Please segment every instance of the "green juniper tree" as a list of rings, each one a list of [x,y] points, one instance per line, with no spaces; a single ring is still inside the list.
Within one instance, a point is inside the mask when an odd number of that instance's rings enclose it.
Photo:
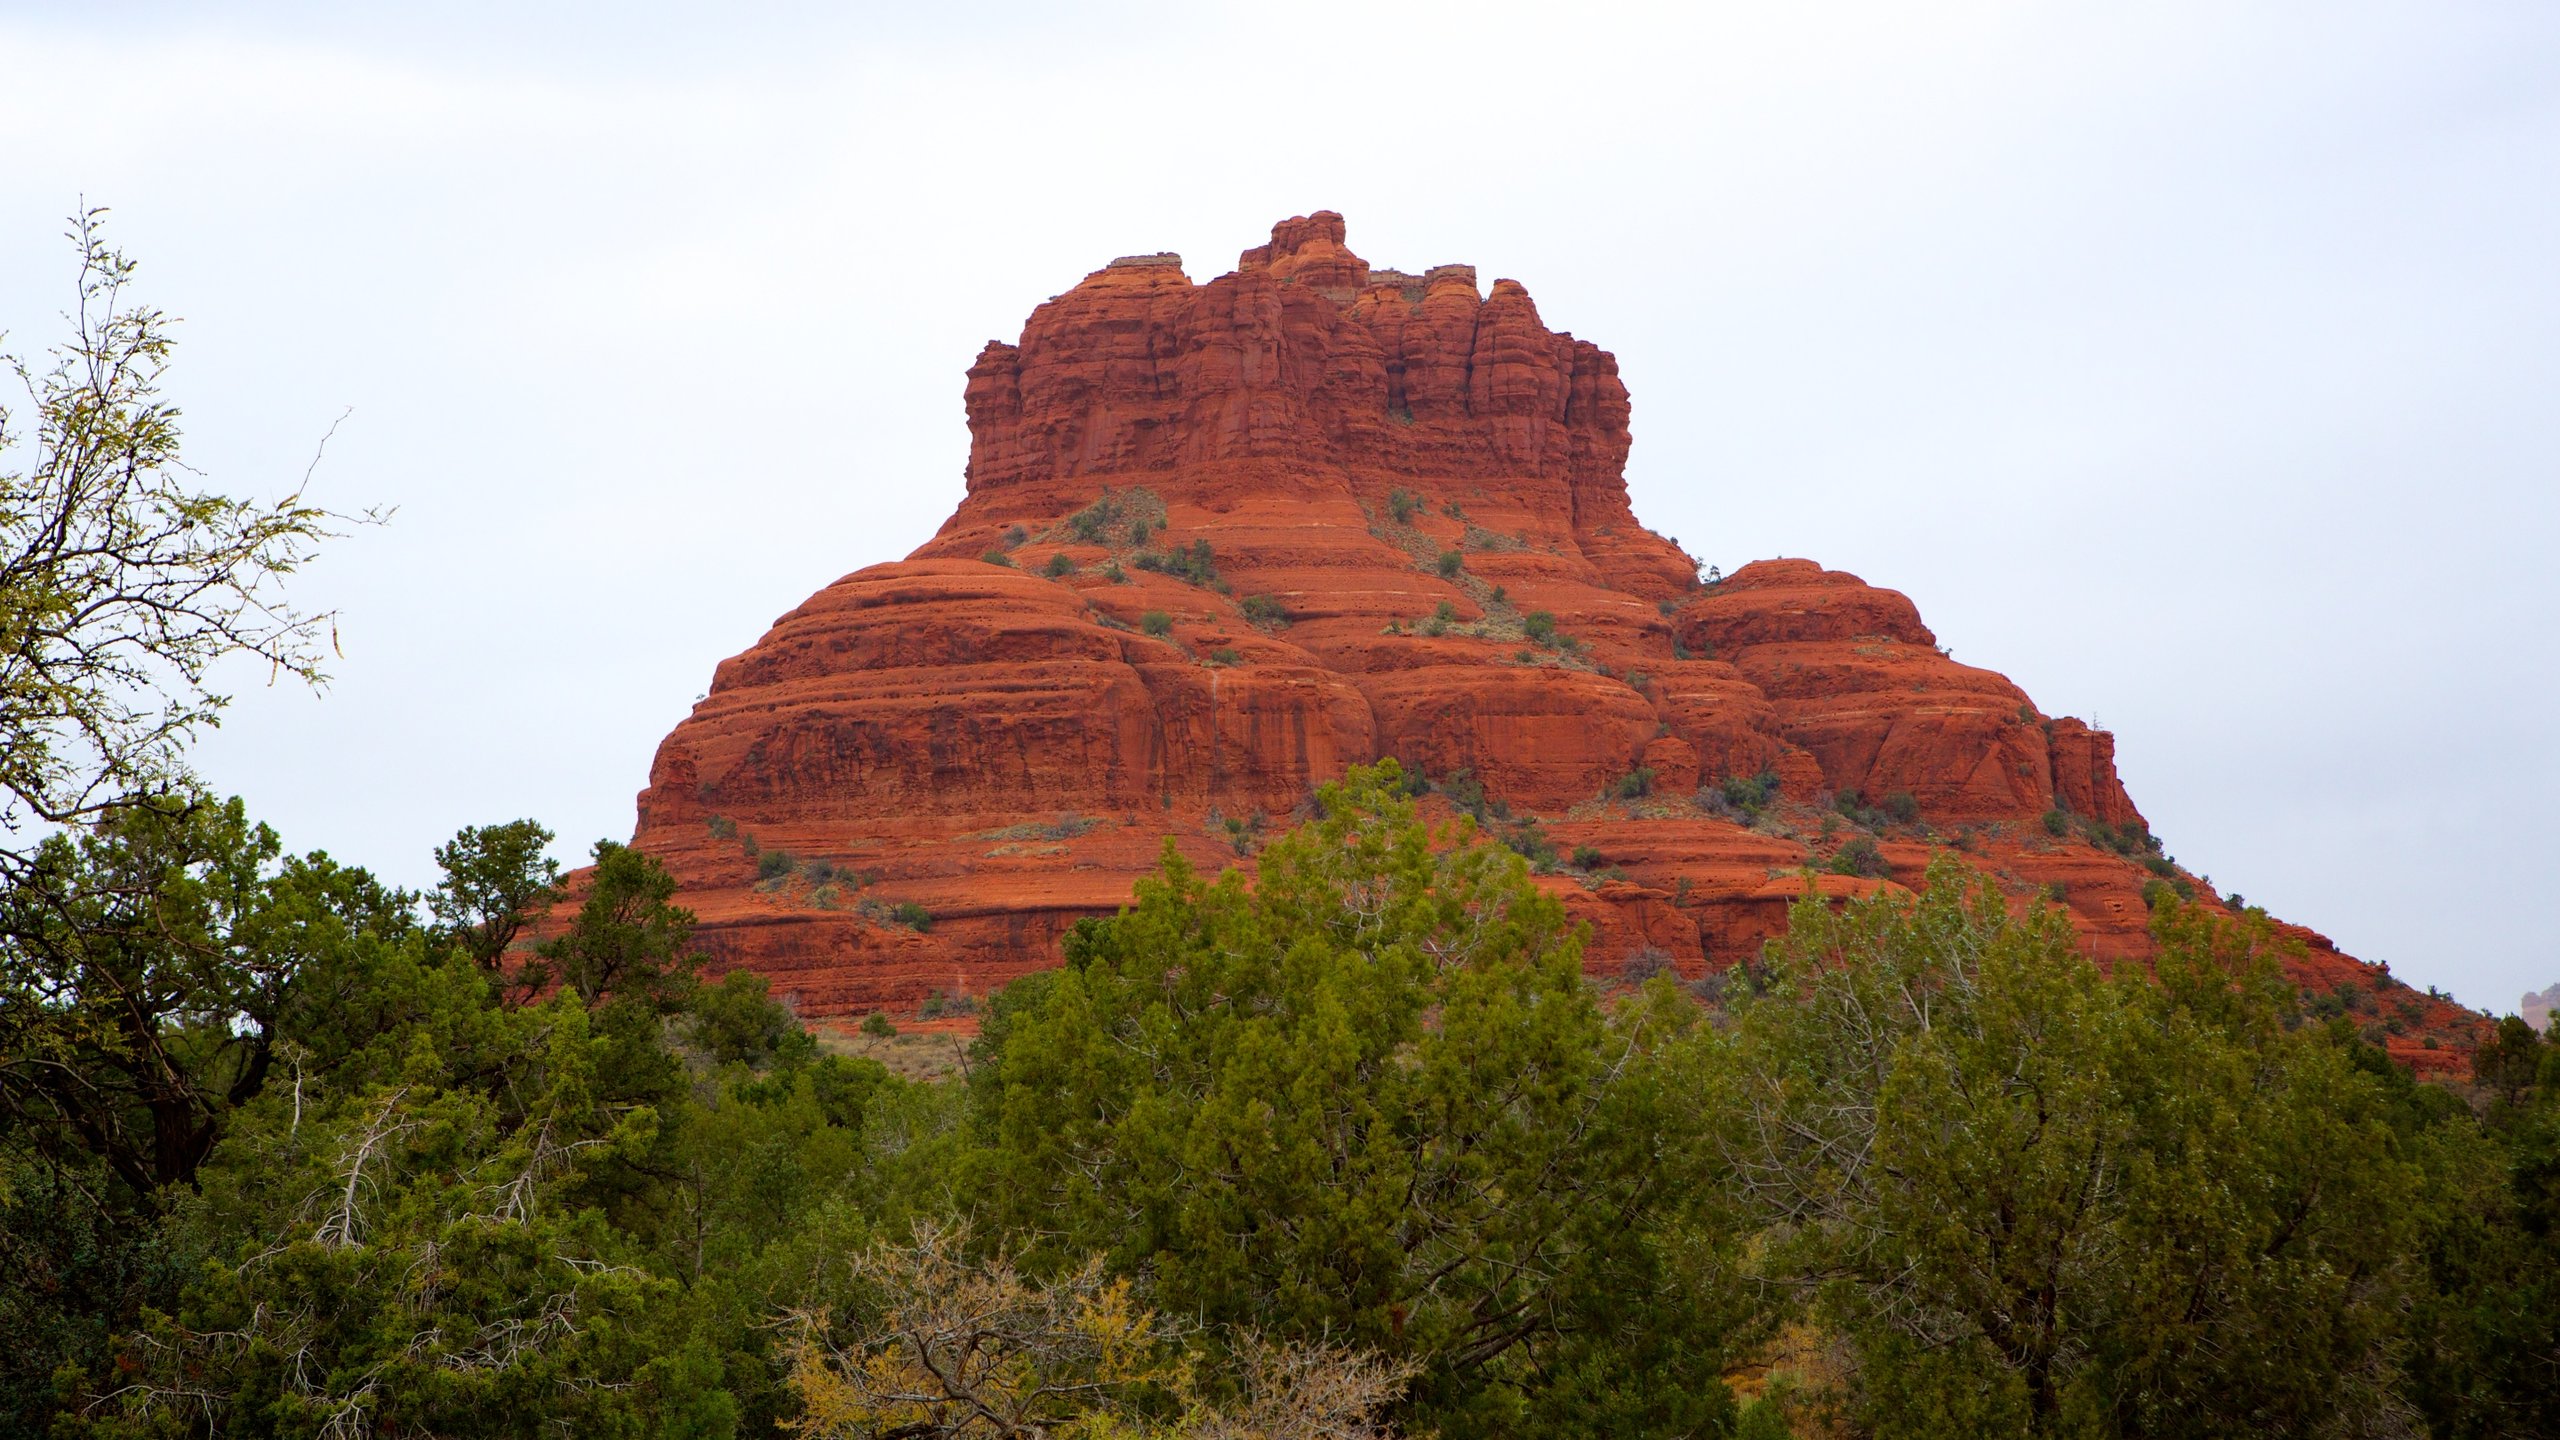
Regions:
[[[1199,878],[1172,848],[1127,913],[1074,931],[1065,970],[1017,986],[998,1001],[970,1087],[983,1150],[971,1188],[982,1212],[1056,1262],[1093,1250],[1152,1281],[1161,1304],[1219,1325],[1374,1346],[1416,1364],[1414,1415],[1451,1433],[1682,1434],[1718,1427],[1731,1406],[1718,1372],[1748,1331],[1749,1304],[1728,1282],[1727,1232],[1715,1223],[1691,1009],[1668,982],[1610,1013],[1581,979],[1581,937],[1512,853],[1460,831],[1435,837],[1419,822],[1390,761],[1320,791],[1321,817],[1264,849],[1253,877]]]

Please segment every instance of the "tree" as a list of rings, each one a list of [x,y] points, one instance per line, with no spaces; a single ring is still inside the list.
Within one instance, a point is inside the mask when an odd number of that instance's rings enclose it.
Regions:
[[[452,841],[435,849],[434,856],[445,876],[428,900],[435,919],[486,971],[498,972],[505,954],[526,925],[560,899],[559,865],[545,853],[554,833],[531,819],[502,824],[461,829]]]
[[[475,1082],[480,1061],[437,1044],[444,1019],[413,1031],[396,1081],[335,1086],[296,1109],[270,1095],[233,1137],[184,1223],[210,1257],[172,1314],[153,1317],[106,1372],[84,1378],[89,1396],[64,1429],[91,1436],[432,1434],[481,1437],[577,1433],[727,1436],[736,1422],[715,1355],[683,1334],[680,1287],[641,1264],[636,1248],[587,1202],[592,1168],[648,1150],[661,1123],[655,1108],[617,1103],[599,1070],[586,1009],[565,993],[538,1007],[473,1013],[497,1018],[514,1041],[503,1086]]]
[[[1748,1309],[1719,1282],[1718,1229],[1706,1223],[1702,1098],[1691,1057],[1694,1014],[1667,981],[1612,1019],[1582,981],[1580,937],[1515,856],[1462,828],[1436,837],[1417,821],[1391,761],[1320,791],[1321,818],[1270,844],[1250,886],[1239,872],[1205,882],[1171,849],[1130,910],[1071,933],[1067,967],[1000,996],[969,1084],[986,1150],[970,1189],[1036,1267],[1101,1250],[1123,1271],[1152,1274],[1164,1305],[1221,1327],[1368,1345],[1417,1364],[1416,1414],[1450,1433],[1648,1434],[1715,1428],[1730,1407],[1718,1373]]]
[[[319,1019],[316,992],[366,946],[397,942],[411,927],[408,897],[320,854],[284,859],[276,834],[247,820],[241,803],[174,796],[121,809],[90,829],[49,838],[0,901],[0,1141],[55,1157],[77,1150],[94,1156],[145,1202],[192,1181],[230,1112],[260,1094],[282,1066],[298,1065],[288,1034],[300,1019]]]
[[[1766,1274],[1809,1295],[1815,1316],[1846,1335],[1859,1361],[1857,1407],[1878,1435],[2174,1435],[2396,1433],[2415,1419],[2400,1397],[2394,1316],[2410,1301],[2422,1168],[2392,1129],[2389,1099],[2345,1037],[2285,1027],[2295,999],[2273,964],[2273,933],[2170,905],[2157,920],[2155,973],[2102,977],[2055,908],[2013,916],[1993,883],[1942,859],[1920,897],[1885,894],[1836,910],[1811,897],[1797,906],[1760,985],[1738,998],[1735,1059],[1749,1104],[1734,1163],[1767,1223]]]
[[[309,503],[301,488],[270,504],[202,490],[180,460],[179,411],[159,390],[172,350],[170,317],[131,298],[136,265],[104,241],[102,208],[76,214],[69,237],[80,257],[70,338],[41,361],[1,355],[27,393],[26,423],[0,407],[0,457],[23,451],[20,467],[0,470],[0,829],[80,823],[136,798],[184,791],[183,749],[194,734],[217,721],[226,698],[207,687],[213,666],[231,657],[254,657],[276,673],[319,685],[322,635],[334,636],[334,615],[303,611],[283,597],[279,586],[349,519]],[[23,862],[25,846],[0,847],[0,865]]]
[[[677,884],[655,857],[617,842],[598,840],[587,894],[566,930],[537,947],[537,958],[520,973],[519,984],[534,990],[557,981],[591,1004],[609,995],[634,998],[663,1013],[674,1013],[690,993],[700,958],[688,950],[694,919],[690,911],[671,903]]]

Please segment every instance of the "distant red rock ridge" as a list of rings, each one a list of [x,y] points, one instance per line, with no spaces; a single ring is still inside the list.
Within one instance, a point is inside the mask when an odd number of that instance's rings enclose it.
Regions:
[[[1034,311],[1016,343],[989,342],[967,373],[968,494],[937,534],[904,561],[871,566],[830,584],[717,669],[710,693],[659,747],[634,842],[671,866],[719,964],[757,968],[814,1017],[946,1007],[1055,962],[1065,927],[1124,905],[1168,834],[1203,868],[1237,863],[1349,765],[1396,756],[1530,850],[1554,847],[1546,884],[1594,928],[1585,963],[1602,976],[1669,966],[1697,978],[1756,952],[1809,882],[1832,896],[1918,882],[1933,852],[1957,844],[2019,897],[2058,897],[2102,960],[2146,954],[2146,885],[2212,892],[2150,851],[2106,732],[2043,713],[2005,676],[1952,661],[1906,597],[1801,559],[1761,561],[1708,585],[1691,557],[1635,520],[1624,483],[1631,406],[1610,353],[1546,326],[1525,287],[1453,264],[1414,274],[1373,268],[1347,248],[1339,214],[1286,219],[1230,273],[1195,285],[1172,254],[1117,259]],[[2458,1067],[2468,1012],[2403,990],[2298,928],[2315,990],[2352,976],[2398,1055],[2423,1069]]]

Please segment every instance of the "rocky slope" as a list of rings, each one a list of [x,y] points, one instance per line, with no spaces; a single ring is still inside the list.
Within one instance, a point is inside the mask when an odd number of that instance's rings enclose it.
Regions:
[[[1835,896],[1916,881],[1936,849],[1958,845],[2018,894],[2059,897],[2102,959],[2143,953],[2147,886],[2211,893],[2160,855],[2115,772],[2109,734],[2044,714],[2006,677],[1950,660],[1906,597],[1803,560],[1760,561],[1714,583],[1628,508],[1629,395],[1608,352],[1545,326],[1524,287],[1450,264],[1417,275],[1372,268],[1348,249],[1339,215],[1285,220],[1229,274],[1195,285],[1170,254],[1118,259],[1033,312],[1017,344],[990,343],[968,371],[969,485],[960,509],[913,556],[838,579],[718,669],[709,694],[659,748],[635,838],[676,872],[718,961],[766,971],[813,1016],[934,1008],[1053,962],[1064,927],[1121,905],[1167,835],[1209,868],[1246,855],[1345,765],[1394,755],[1545,865],[1545,879],[1592,928],[1591,969],[1714,972],[1753,952],[1808,882]],[[2468,1019],[2301,932],[2305,982],[2350,994],[2414,1065],[2452,1064]]]

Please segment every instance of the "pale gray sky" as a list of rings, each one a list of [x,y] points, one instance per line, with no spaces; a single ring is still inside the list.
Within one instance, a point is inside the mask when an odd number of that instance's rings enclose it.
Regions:
[[[155,300],[186,317],[176,379],[196,463],[234,489],[281,488],[343,408],[320,493],[401,510],[308,573],[305,598],[344,609],[347,656],[326,699],[243,687],[204,767],[287,835],[416,883],[455,826],[532,814],[582,845],[627,832],[652,749],[726,657],[827,580],[919,544],[960,495],[963,371],[982,343],[1113,255],[1173,248],[1205,279],[1287,215],[1334,207],[1374,264],[1467,263],[1526,282],[1549,322],[1615,350],[1635,399],[1637,511],[1708,560],[1804,554],[1909,593],[1959,658],[2008,672],[2046,707],[2113,727],[2133,795],[2186,862],[2409,979],[2500,1010],[2560,975],[2546,901],[2560,857],[2560,644],[2560,6],[2532,3],[1250,6],[520,6],[86,6],[0,1],[0,321],[20,347],[50,338],[71,277],[60,221],[82,195],[107,205]]]

